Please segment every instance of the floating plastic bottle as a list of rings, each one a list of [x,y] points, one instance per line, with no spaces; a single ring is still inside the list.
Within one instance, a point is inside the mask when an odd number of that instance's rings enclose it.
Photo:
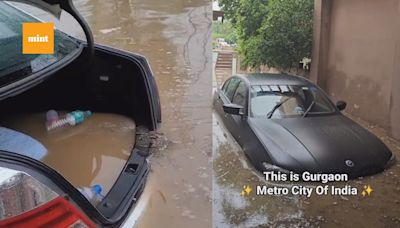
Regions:
[[[59,118],[57,111],[53,110],[49,110],[46,114],[46,119],[47,123],[51,123],[58,120]]]
[[[92,115],[91,111],[81,111],[77,110],[69,113],[64,116],[63,118],[55,120],[50,122],[48,121],[46,125],[47,131],[50,131],[54,129],[63,127],[68,126],[74,126],[81,123],[86,119]],[[49,119],[53,118],[54,114],[55,113],[49,114],[49,113],[51,110],[45,115]],[[48,116],[46,115],[48,114],[50,115]]]
[[[79,191],[94,205],[96,205],[102,201],[104,197],[103,196],[101,193],[102,191],[102,186],[98,184],[97,184],[90,187],[86,187],[78,188]]]

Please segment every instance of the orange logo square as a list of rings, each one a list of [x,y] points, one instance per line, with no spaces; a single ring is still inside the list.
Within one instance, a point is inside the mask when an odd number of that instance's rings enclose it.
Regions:
[[[23,38],[22,47],[22,54],[54,54],[54,23],[22,23],[22,34]]]

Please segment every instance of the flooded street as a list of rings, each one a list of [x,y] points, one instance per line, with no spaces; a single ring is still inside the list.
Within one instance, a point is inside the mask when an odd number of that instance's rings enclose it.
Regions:
[[[173,0],[169,1],[155,0],[75,0],[76,7],[89,23],[96,43],[144,55],[148,59],[158,86],[162,109],[162,123],[158,133],[150,136],[159,139],[151,149],[149,160],[151,169],[145,189],[125,227],[168,227],[360,227],[400,227],[400,163],[396,163],[388,170],[380,174],[345,182],[359,190],[358,196],[318,196],[314,194],[310,197],[289,195],[259,196],[254,193],[257,185],[292,187],[295,183],[288,182],[267,182],[262,174],[256,171],[248,161],[243,152],[212,108],[212,93],[231,73],[233,69],[214,70],[217,54],[212,55],[211,44],[211,0]],[[43,131],[43,113],[31,113],[2,120],[4,125],[33,136],[43,143],[49,151],[43,161],[55,168],[76,186],[84,186],[101,183],[107,193],[111,186],[109,181],[117,178],[130,154],[130,150],[141,135],[136,132],[139,128],[132,119],[120,115],[96,113],[82,125],[60,132],[49,134]],[[380,128],[349,116],[382,139],[396,156],[400,159],[400,143],[392,139]],[[82,33],[68,15],[63,14],[60,23],[55,22],[58,28],[77,37],[83,38]],[[73,164],[78,169],[71,169],[69,164],[63,162],[68,156],[83,156],[79,164]],[[371,196],[364,197],[360,194],[367,185],[374,187]],[[80,154],[84,142],[96,142],[83,150],[97,152]],[[249,185],[254,191],[245,196],[242,191]],[[100,166],[114,167],[100,173]],[[298,184],[311,187],[315,185],[302,182]],[[338,187],[343,187],[345,183],[332,183]],[[70,145],[64,148],[59,145]]]
[[[210,227],[212,223],[212,205],[211,201],[212,189],[212,143],[211,136],[212,127],[211,104],[212,89],[211,26],[211,2],[207,0],[188,1],[182,0],[163,1],[159,0],[114,0],[110,1],[76,0],[74,4],[90,25],[96,43],[144,55],[148,59],[157,83],[161,99],[162,115],[162,123],[159,132],[161,141],[152,151],[152,157],[150,158],[151,170],[147,184],[132,217],[129,221],[127,227],[134,223],[138,227],[164,227],[167,223],[169,227]],[[51,19],[59,29],[76,37],[85,39],[76,22],[68,14],[62,13],[61,22]],[[40,17],[40,11],[34,14]]]
[[[257,172],[247,160],[242,150],[225,127],[217,114],[213,114],[213,167],[214,171],[213,184],[213,227],[220,227],[339,227],[400,227],[400,163],[396,163],[388,170],[379,174],[354,180],[350,180],[347,184],[357,188],[360,193],[356,196],[318,196],[314,194],[310,198],[290,195],[264,196],[255,194],[255,189],[257,185],[292,187],[296,183],[286,182],[267,182],[262,174]],[[400,156],[400,143],[388,137],[384,130],[353,117],[348,116],[378,136],[391,150],[399,158]],[[374,189],[371,196],[364,197],[360,194],[366,185],[370,185]],[[253,190],[252,195],[243,197],[241,193],[248,184]],[[222,79],[214,76],[213,88],[216,89],[217,83]],[[343,187],[343,183],[333,183],[332,186]],[[225,74],[225,81],[228,74]]]
[[[211,142],[211,12],[211,1],[189,1],[179,0],[167,1],[153,0],[147,1],[141,0],[121,1],[76,1],[77,7],[83,14],[92,28],[96,42],[145,55],[149,61],[156,79],[160,94],[161,100],[163,122],[160,130],[169,141],[166,149],[153,151],[153,156],[150,161],[152,168],[147,185],[141,199],[144,205],[137,227],[163,227],[166,223],[170,227],[211,227],[211,179],[212,175]]]
[[[361,227],[400,227],[400,166],[398,159],[400,156],[400,143],[390,138],[382,128],[368,123],[352,116],[347,115],[364,127],[379,137],[390,149],[396,156],[397,162],[390,168],[384,172],[371,176],[348,182],[353,186],[356,187],[361,191],[365,185],[371,185],[374,189],[371,197],[364,198],[360,195],[356,197],[316,197],[312,198],[307,201],[306,215],[313,218],[320,216],[323,221],[324,227],[350,226]]]
[[[358,227],[400,227],[400,165],[397,163],[388,170],[380,174],[351,181],[345,183],[357,188],[361,192],[365,185],[370,185],[375,189],[370,197],[354,196],[319,196],[313,195],[309,198],[294,196],[258,196],[253,193],[250,197],[241,197],[243,186],[250,185],[254,190],[256,185],[266,185],[270,186],[289,185],[294,184],[289,182],[283,183],[266,182],[263,176],[255,171],[247,161],[242,151],[215,114],[213,125],[214,142],[213,149],[215,154],[214,159],[214,197],[213,218],[214,227],[229,227],[233,226],[246,227],[347,227],[351,226]],[[366,127],[377,135],[381,136],[384,141],[396,155],[400,157],[400,145],[384,135],[381,129],[368,127],[365,123],[361,122]],[[333,184],[338,187],[344,184]]]
[[[247,161],[240,147],[222,124],[218,116],[214,114],[213,130],[214,176],[213,190],[214,194],[213,213],[213,227],[230,227],[234,226],[243,227],[260,227],[273,226],[292,227],[296,225],[303,227],[307,225],[304,215],[304,205],[301,199],[291,196],[276,196],[272,197],[258,196],[242,197],[240,193],[243,189],[243,186],[249,185],[253,187],[264,183],[263,176],[257,173]]]

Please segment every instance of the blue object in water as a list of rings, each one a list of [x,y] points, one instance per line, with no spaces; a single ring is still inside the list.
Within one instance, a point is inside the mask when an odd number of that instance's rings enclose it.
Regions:
[[[40,142],[29,136],[25,134],[8,128],[0,127],[0,150],[11,152],[23,155],[38,160],[42,160],[42,158],[46,156],[47,150]]]
[[[98,184],[94,185],[93,184],[92,188],[94,192],[95,193],[101,195],[102,190],[102,186]]]

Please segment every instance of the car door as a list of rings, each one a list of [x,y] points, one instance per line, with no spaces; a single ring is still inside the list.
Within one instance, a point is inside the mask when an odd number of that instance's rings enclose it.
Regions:
[[[224,102],[223,101],[227,99],[225,94],[228,86],[231,81],[231,79],[227,79],[229,80],[226,80],[221,88],[222,89],[218,88],[214,95],[213,104],[215,110],[222,118],[224,115],[223,106]]]
[[[243,115],[228,115],[229,120],[228,121],[232,123],[234,135],[236,136],[236,139],[242,147],[244,143],[247,130],[247,118],[248,92],[249,90],[247,84],[243,81],[241,79],[238,85],[232,98],[232,103],[239,105],[243,107]]]
[[[236,77],[232,77],[232,78],[225,82],[224,86],[223,87],[219,92],[218,90],[216,101],[216,109],[223,121],[228,130],[233,134],[234,126],[232,120],[231,115],[224,112],[223,108],[224,104],[229,104],[232,102],[233,96],[236,90],[239,83],[240,83],[240,79]]]

